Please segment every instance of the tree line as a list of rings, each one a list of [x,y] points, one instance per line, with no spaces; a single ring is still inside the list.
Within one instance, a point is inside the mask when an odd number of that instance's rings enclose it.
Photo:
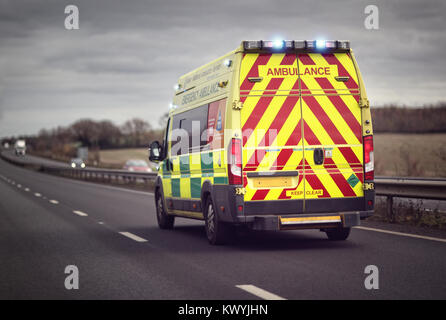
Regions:
[[[2,144],[9,141],[10,146],[17,138],[26,139],[27,149],[37,154],[46,155],[54,158],[55,154],[63,158],[76,157],[78,147],[87,147],[92,151],[104,149],[125,148],[138,148],[147,147],[152,140],[159,140],[162,135],[162,129],[153,129],[151,125],[145,120],[138,118],[134,118],[126,121],[122,126],[115,125],[112,121],[106,120],[98,121],[90,119],[81,119],[68,126],[61,126],[51,129],[41,129],[36,135],[26,136],[22,136],[15,138],[6,138],[2,140]]]
[[[87,147],[91,150],[122,148],[136,148],[147,147],[151,141],[162,140],[162,133],[167,120],[167,113],[158,120],[159,128],[154,129],[147,121],[139,118],[132,118],[119,127],[109,120],[98,121],[90,119],[81,119],[66,127],[62,126],[51,129],[41,129],[37,135],[4,138],[1,143],[8,142],[12,144],[16,138],[26,139],[27,145],[32,150],[38,152],[48,151],[66,155],[73,155],[79,147]],[[371,107],[373,126],[375,133],[437,133],[446,132],[446,103],[419,107],[404,107],[392,105],[380,107]]]
[[[382,107],[371,107],[373,128],[375,133],[439,133],[446,132],[446,102],[427,106],[415,108],[413,107],[403,107],[391,105]]]

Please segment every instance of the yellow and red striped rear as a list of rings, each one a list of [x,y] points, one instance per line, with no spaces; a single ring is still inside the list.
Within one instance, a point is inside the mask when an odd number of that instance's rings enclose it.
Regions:
[[[245,201],[278,200],[294,199],[309,200],[323,198],[363,197],[363,152],[362,145],[361,112],[358,102],[359,96],[358,77],[349,53],[244,53],[240,70],[240,99],[243,104],[241,111],[241,126],[243,134],[243,168],[245,193]],[[323,152],[323,163],[319,164],[315,163],[315,152]],[[280,173],[296,172],[296,176],[288,176]]]

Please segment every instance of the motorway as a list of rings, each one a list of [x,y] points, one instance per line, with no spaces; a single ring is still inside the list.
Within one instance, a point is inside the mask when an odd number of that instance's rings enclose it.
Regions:
[[[235,242],[226,246],[210,246],[207,242],[202,222],[177,218],[174,230],[161,230],[157,227],[153,195],[149,193],[78,181],[48,175],[14,166],[0,159],[0,299],[259,299],[446,299],[446,242],[439,239],[416,238],[355,228],[347,242],[329,242],[324,234],[316,230],[277,232],[242,232]],[[376,265],[379,270],[379,290],[367,290],[364,285],[365,276],[364,269],[367,265]],[[67,265],[76,265],[79,270],[79,290],[67,290],[64,285],[66,275],[64,271]]]

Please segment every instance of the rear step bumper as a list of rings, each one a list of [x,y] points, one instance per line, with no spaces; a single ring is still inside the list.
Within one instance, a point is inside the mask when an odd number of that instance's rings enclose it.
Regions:
[[[372,211],[368,211],[360,212],[355,212],[330,213],[322,214],[311,214],[289,215],[284,215],[280,216],[274,215],[250,216],[245,222],[252,230],[284,230],[307,229],[321,229],[341,227],[351,227],[360,225],[360,219],[372,215]]]

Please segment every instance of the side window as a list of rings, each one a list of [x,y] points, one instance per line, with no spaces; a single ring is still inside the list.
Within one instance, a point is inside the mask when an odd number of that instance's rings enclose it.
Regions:
[[[197,108],[184,112],[178,114],[173,117],[172,136],[171,135],[172,143],[172,155],[177,155],[198,152],[207,144],[207,128],[208,106],[207,104]]]
[[[185,123],[184,113],[173,116],[172,120],[172,130],[170,140],[171,138],[171,155],[174,156],[181,155],[182,153],[186,153],[185,150],[188,150],[187,139],[187,132],[184,131],[184,127]]]
[[[167,157],[168,153],[168,145],[169,147],[168,140],[169,135],[171,120],[171,118],[168,118],[167,125],[165,131],[164,139],[163,142],[163,146],[164,158]]]

